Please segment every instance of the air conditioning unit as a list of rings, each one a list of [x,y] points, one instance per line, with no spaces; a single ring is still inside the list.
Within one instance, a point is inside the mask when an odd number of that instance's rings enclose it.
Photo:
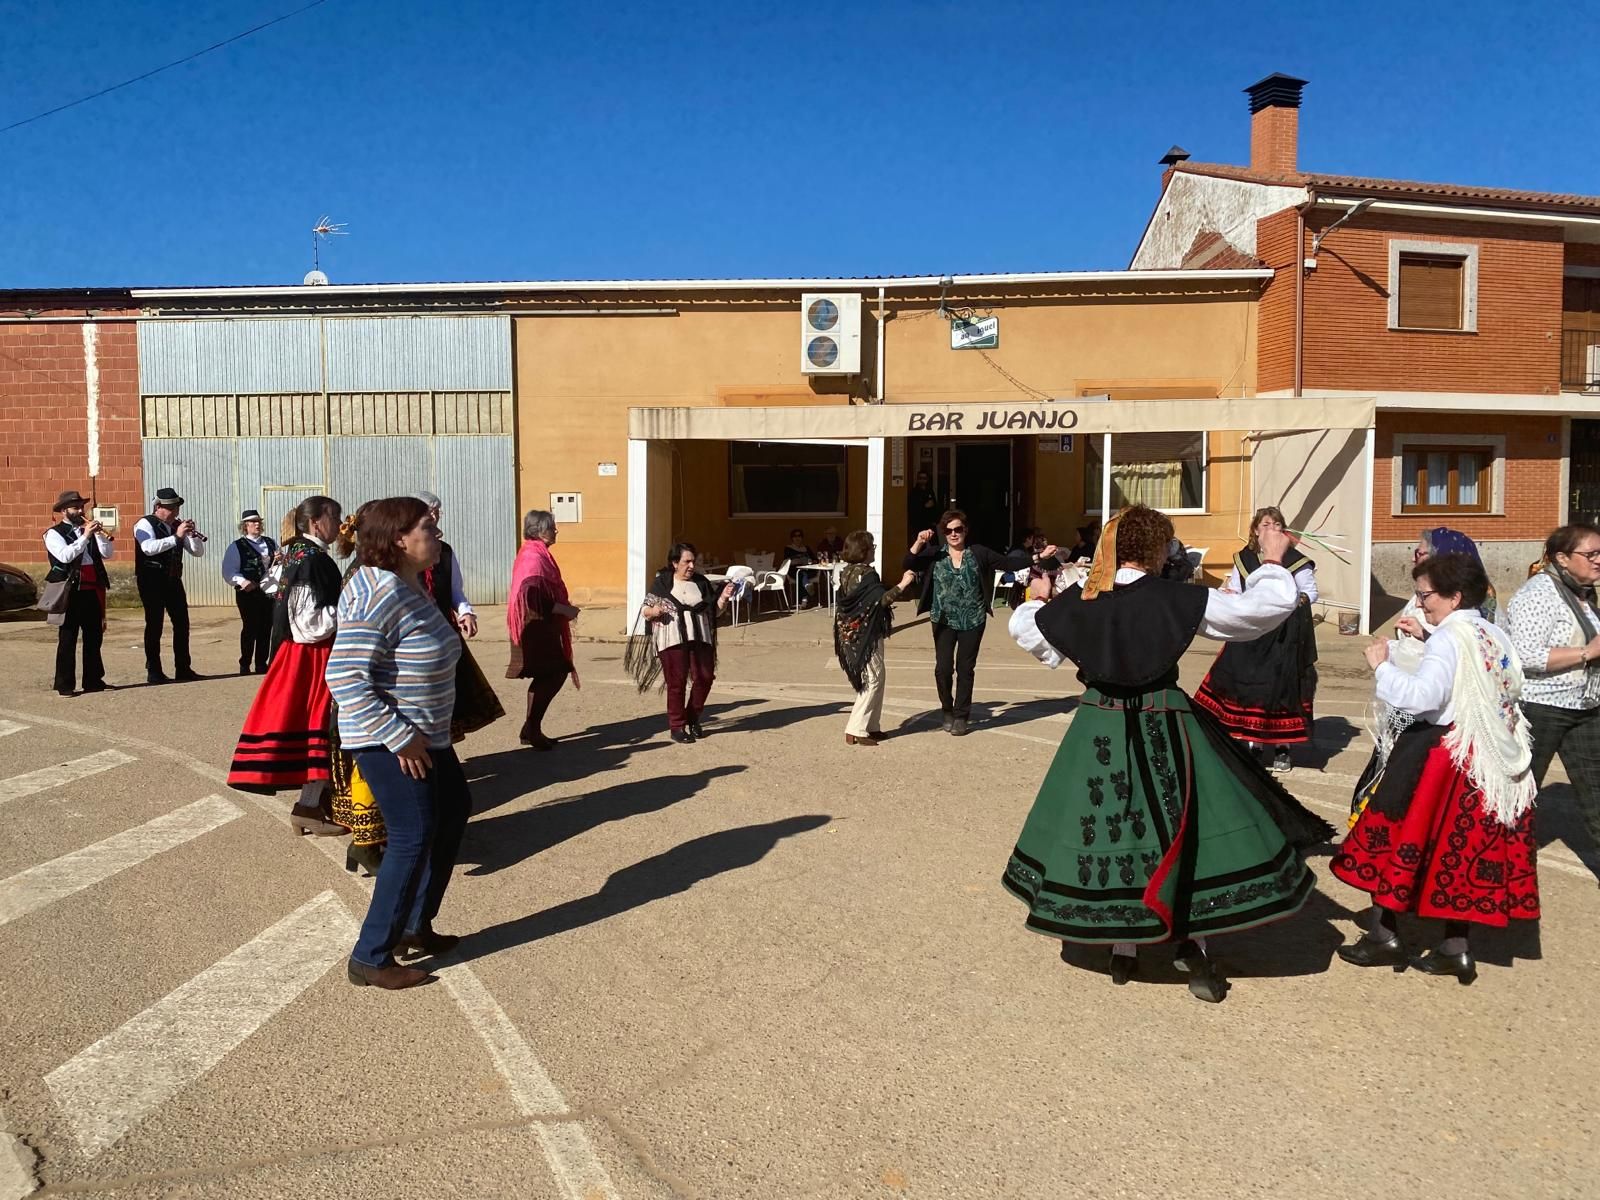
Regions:
[[[800,356],[801,370],[804,375],[851,375],[860,373],[861,335],[861,296],[856,293],[802,293]]]

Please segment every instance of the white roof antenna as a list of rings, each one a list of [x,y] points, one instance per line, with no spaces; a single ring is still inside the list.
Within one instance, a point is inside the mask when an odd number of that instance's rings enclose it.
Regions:
[[[333,236],[346,236],[346,223],[334,223],[329,216],[323,215],[313,229],[313,269],[304,276],[303,284],[311,286],[327,285],[329,281],[328,277],[320,268],[320,247],[324,239]]]

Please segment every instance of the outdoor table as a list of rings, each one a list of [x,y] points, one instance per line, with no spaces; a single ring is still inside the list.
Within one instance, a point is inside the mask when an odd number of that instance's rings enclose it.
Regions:
[[[795,568],[797,586],[802,586],[804,581],[802,573],[808,571],[826,573],[827,606],[832,609],[835,598],[834,592],[842,564],[831,562],[829,563],[813,563],[801,565]]]

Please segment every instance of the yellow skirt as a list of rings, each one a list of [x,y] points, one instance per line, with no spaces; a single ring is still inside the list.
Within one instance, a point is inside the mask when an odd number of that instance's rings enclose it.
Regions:
[[[334,821],[351,829],[353,846],[386,845],[386,828],[373,792],[361,774],[352,756],[341,749],[332,754],[331,808]]]

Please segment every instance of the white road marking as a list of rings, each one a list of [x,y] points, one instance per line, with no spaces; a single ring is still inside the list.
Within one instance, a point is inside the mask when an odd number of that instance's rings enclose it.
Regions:
[[[0,720],[0,738],[26,730],[28,726],[23,724],[7,720]],[[0,1196],[4,1196],[1,1192]]]
[[[162,852],[184,844],[241,816],[243,810],[220,796],[210,796],[84,848],[0,880],[0,926],[141,863]]]
[[[85,757],[0,781],[0,804],[54,788],[136,761],[134,757],[117,750],[105,750]]]
[[[436,972],[486,1046],[496,1066],[509,1085],[512,1098],[521,1114],[530,1117],[558,1117],[570,1111],[565,1099],[509,1017],[478,978],[462,963],[441,968]],[[542,1121],[533,1128],[563,1194],[571,1200],[615,1200],[618,1196],[582,1125],[575,1121],[560,1123]]]
[[[38,1184],[34,1171],[36,1157],[32,1151],[12,1134],[0,1131],[0,1200],[23,1200],[37,1190]]]
[[[355,922],[332,891],[326,891],[45,1076],[45,1082],[87,1156],[92,1158],[111,1146],[159,1105],[204,1074],[347,955],[356,931]]]

